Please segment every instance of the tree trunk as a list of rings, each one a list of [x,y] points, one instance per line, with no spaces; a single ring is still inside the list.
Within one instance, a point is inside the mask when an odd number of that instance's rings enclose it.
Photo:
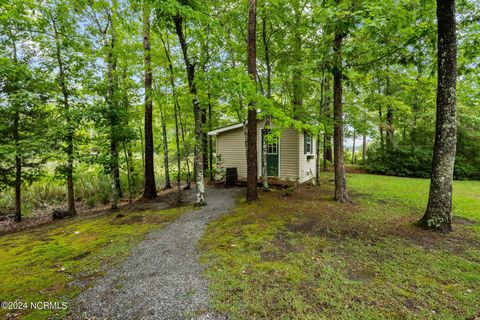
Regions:
[[[451,231],[452,193],[452,185],[456,148],[456,135],[457,131],[456,122],[456,39],[455,0],[437,0],[438,42],[438,78],[436,106],[436,130],[428,206],[424,215],[420,222],[423,227],[443,231]]]
[[[145,147],[144,141],[144,137],[143,132],[141,126],[138,127],[140,135],[141,149],[142,165],[142,169],[144,173],[145,171],[145,154],[144,145]]]
[[[132,186],[131,167],[130,156],[128,152],[124,141],[123,143],[123,147],[125,160],[127,168],[127,179],[128,189],[129,203],[133,202],[132,201],[132,196],[133,190]]]
[[[387,106],[386,123],[386,145],[388,150],[392,150],[394,142],[394,112],[390,102],[389,102]],[[390,81],[390,77],[388,76],[387,75],[385,93],[387,97],[390,97],[392,93]]]
[[[411,146],[412,152],[414,152],[417,140],[417,132],[418,128],[417,127],[417,123],[419,108],[419,102],[420,104],[419,97],[418,89],[420,86],[420,78],[422,73],[422,69],[420,64],[418,64],[417,67],[417,75],[416,79],[417,85],[415,89],[414,90],[414,95],[412,107],[412,127],[410,133]]]
[[[117,147],[117,137],[116,133],[118,122],[118,118],[115,97],[115,85],[114,74],[116,70],[116,62],[113,53],[115,46],[115,37],[113,31],[113,25],[112,28],[111,41],[109,45],[106,33],[103,34],[104,38],[104,45],[107,50],[106,62],[107,64],[108,92],[107,101],[109,108],[110,136],[110,152],[111,160],[110,158],[111,186],[112,195],[111,204],[111,208],[115,210],[118,206],[118,201],[122,196],[120,180],[119,163],[119,159]],[[110,20],[109,25],[111,25],[111,17]]]
[[[184,59],[189,87],[190,94],[192,95],[192,103],[194,112],[195,132],[195,159],[194,163],[195,167],[196,187],[196,193],[197,197],[196,206],[202,206],[206,205],[205,197],[204,170],[203,161],[204,155],[203,157],[204,148],[203,144],[204,140],[202,124],[203,122],[202,117],[204,113],[200,105],[195,80],[195,65],[191,63],[188,54],[188,46],[183,31],[183,19],[179,14],[173,17],[176,31],[182,51]]]
[[[363,138],[362,151],[362,161],[365,162],[366,160],[367,143],[367,139],[366,134],[363,134]]]
[[[180,147],[179,116],[179,105],[178,98],[176,90],[175,82],[175,78],[173,66],[170,55],[170,48],[168,42],[168,34],[167,32],[165,42],[161,36],[160,38],[162,42],[166,58],[168,63],[169,77],[174,103],[174,108],[175,134],[176,151],[177,165],[177,203],[181,203],[181,160]],[[183,131],[182,134],[183,137]]]
[[[269,42],[267,38],[267,31],[266,20],[264,16],[262,19],[262,38],[264,47],[265,55],[265,60],[267,71],[267,98],[271,100],[271,94],[272,90],[271,85],[271,70],[270,57]],[[263,135],[262,136],[263,141],[262,154],[262,182],[263,190],[267,192],[269,191],[268,177],[267,154],[267,145],[265,142]],[[267,131],[271,125],[271,116],[266,114],[264,127]]]
[[[344,145],[343,141],[344,137],[342,99],[342,70],[341,72],[342,64],[342,49],[343,35],[340,30],[337,30],[335,34],[334,45],[334,54],[335,62],[333,70],[334,80],[334,148],[335,186],[335,200],[336,200],[342,203],[349,201],[346,185],[346,180],[344,162]],[[337,1],[338,4],[340,0]]]
[[[316,146],[316,177],[315,181],[317,185],[320,185],[320,176],[321,168],[320,155],[321,137],[320,133],[317,133]]]
[[[379,106],[379,121],[380,121],[379,125],[380,139],[380,145],[382,152],[384,149],[384,144],[385,146],[384,138],[383,123],[383,119],[382,108],[383,107]]]
[[[213,153],[212,136],[208,136],[205,130],[203,132],[204,154],[204,163],[203,161],[204,169],[204,176],[208,172],[210,181],[214,181],[213,170]],[[212,111],[211,94],[211,90],[210,85],[208,85],[207,92],[207,108],[206,110],[202,108],[202,110],[206,118],[204,123],[202,125],[203,129],[206,123],[208,127],[208,131],[212,131]],[[203,73],[206,75],[207,71],[206,65],[204,63],[202,66]],[[207,56],[206,60],[210,59],[209,58],[208,47],[207,50]]]
[[[62,91],[63,99],[63,103],[66,115],[66,121],[67,125],[65,141],[67,145],[66,149],[67,157],[67,164],[66,168],[67,180],[68,207],[69,215],[72,216],[76,215],[73,178],[73,145],[74,127],[70,117],[69,94],[67,87],[65,78],[64,65],[61,52],[61,46],[56,21],[53,17],[52,19],[52,23],[56,48],[56,55],[59,71],[59,83]]]
[[[185,138],[185,127],[182,121],[180,106],[179,104],[177,105],[178,117],[180,127],[182,142],[184,146],[184,155],[186,166],[187,171],[186,184],[184,190],[188,190],[191,189],[191,177],[190,162],[189,158],[190,152],[188,141]]]
[[[328,160],[331,164],[333,161],[333,157],[332,142],[332,138],[330,134],[325,134],[325,140],[326,144],[325,149],[325,160]],[[326,165],[325,163],[325,167],[326,169]]]
[[[318,124],[320,125],[322,121],[322,117],[325,111],[325,76],[323,71],[322,73],[321,83],[320,90],[320,98],[319,115]],[[316,149],[316,177],[315,181],[318,186],[320,183],[320,176],[321,166],[320,157],[320,153],[321,137],[319,132],[317,135],[316,144],[317,148]],[[324,144],[325,142],[325,138],[323,142]]]
[[[389,149],[393,148],[394,138],[393,116],[393,109],[389,105],[387,109],[386,121],[387,129],[386,127],[387,141],[387,146]]]
[[[207,172],[209,167],[208,160],[208,138],[207,131],[205,130],[207,123],[207,113],[203,105],[200,106],[201,118],[202,138],[202,146],[203,148],[202,157],[203,173],[204,177]]]
[[[356,136],[356,132],[354,128],[353,135],[353,141],[352,154],[352,158],[351,163],[354,164],[355,162],[355,148]]]
[[[304,115],[303,97],[302,74],[302,46],[301,29],[300,25],[301,21],[301,14],[302,14],[299,0],[293,1],[294,20],[295,26],[293,30],[294,34],[293,53],[294,57],[293,76],[292,82],[293,88],[293,97],[292,101],[293,109],[293,117],[296,119],[301,119]]]
[[[326,149],[327,143],[327,136],[326,131],[323,135],[323,170],[326,171],[327,169],[327,147]]]
[[[244,143],[246,162],[248,163],[249,158],[248,157],[248,143],[249,139],[248,132],[248,121],[246,120],[244,120],[242,125],[243,129],[244,137]]]
[[[179,132],[178,113],[177,108],[178,110],[178,102],[174,102],[174,111],[175,129],[176,135],[175,139],[176,145],[177,170],[177,203],[181,203],[181,164],[180,145],[179,136],[180,136]],[[177,100],[176,93],[175,93],[174,99]]]
[[[14,121],[13,128],[13,138],[15,142],[15,216],[14,221],[19,223],[22,219],[21,204],[21,197],[22,175],[22,162],[20,152],[19,126],[20,116],[20,112],[18,106],[16,102],[12,101],[12,103],[15,107]],[[15,64],[18,63],[17,52],[16,44],[14,39],[12,39],[13,45],[13,60]]]
[[[117,143],[116,138],[113,137],[114,134],[112,132],[111,139],[111,146],[110,150],[111,154],[111,174],[112,180],[111,184],[112,196],[111,205],[111,209],[117,209],[118,205],[118,200],[123,196],[121,192],[120,179],[120,175],[118,161],[119,155],[118,157]]]
[[[19,223],[22,219],[21,204],[21,191],[22,179],[21,181],[22,175],[22,161],[20,156],[19,133],[19,119],[20,117],[18,108],[15,112],[13,130],[13,137],[15,141],[15,147],[16,151],[15,156],[15,216],[14,221]]]
[[[271,122],[271,118],[270,116],[266,116],[265,118],[265,122],[264,129],[262,136],[262,164],[261,162],[262,167],[261,172],[262,170],[262,186],[264,191],[267,192],[269,191],[268,176],[268,165],[267,160],[268,154],[267,156],[268,150],[268,142],[267,144],[268,139],[267,137],[270,131]]]
[[[258,165],[257,163],[257,114],[254,100],[249,102],[248,117],[248,134],[247,165],[247,184],[246,201],[251,202],[258,199],[257,190]],[[256,0],[249,0],[248,17],[248,39],[247,44],[248,62],[248,72],[256,86],[257,71],[256,68]]]
[[[153,129],[153,124],[152,126],[153,118],[152,111],[153,107],[152,102],[152,72],[150,46],[150,13],[151,9],[148,1],[144,0],[143,5],[143,35],[144,57],[144,61],[145,73],[144,77],[145,97],[145,116],[144,120],[145,134],[145,186],[143,196],[143,198],[151,199],[156,198],[157,194],[155,181],[154,162],[154,152]]]
[[[215,176],[214,178],[213,163],[213,137],[209,135],[208,139],[208,143],[209,165],[209,170],[210,180],[214,182]],[[208,129],[210,132],[213,128],[212,127],[212,111],[211,94],[212,93],[208,92],[208,101],[209,99],[208,108]]]
[[[164,164],[165,184],[164,189],[170,189],[172,188],[170,180],[169,169],[169,163],[168,142],[166,125],[165,112],[163,108],[162,107],[160,111],[161,121],[162,133],[162,137],[164,156]]]
[[[132,195],[136,187],[136,181],[134,173],[135,169],[133,163],[132,140],[133,139],[123,140],[124,148],[124,152],[126,150],[125,156],[128,166],[128,177],[130,185],[128,186],[129,190],[129,201],[132,202]],[[123,97],[123,107],[127,112],[130,106],[128,96],[128,92],[125,88],[122,93]],[[122,69],[122,80],[124,85],[126,83],[127,75],[127,69],[125,65]],[[143,142],[142,144],[142,161],[143,159]],[[126,125],[128,126],[128,120]]]
[[[331,99],[329,94],[330,90],[330,79],[327,75],[324,80],[325,80],[324,85],[324,109],[323,111],[325,115],[327,124],[324,136],[324,171],[327,167],[327,159],[331,163],[333,162],[333,158],[332,143],[331,144],[332,137],[330,129],[330,125],[332,114],[331,108],[330,107],[330,103]]]

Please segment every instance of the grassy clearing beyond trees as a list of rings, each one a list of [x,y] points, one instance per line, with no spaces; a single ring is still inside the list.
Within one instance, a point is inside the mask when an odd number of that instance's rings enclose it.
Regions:
[[[366,194],[377,200],[381,201],[387,199],[390,201],[398,202],[422,214],[428,200],[428,191],[430,180],[426,179],[407,178],[377,175],[352,174],[349,178],[348,182],[353,190]],[[480,181],[454,181],[453,208],[453,216],[475,220],[480,223]]]
[[[243,202],[230,214],[210,225],[201,243],[204,261],[208,262],[207,274],[210,279],[215,307],[222,312],[228,312],[235,319],[269,318],[280,319],[473,319],[480,314],[480,181],[454,182],[454,231],[448,234],[436,233],[419,229],[413,225],[423,215],[428,192],[428,180],[401,178],[351,173],[348,180],[354,204],[338,204],[332,200],[332,176],[324,177],[322,186],[300,186],[289,196],[279,190],[260,194],[260,201],[250,205]]]
[[[90,284],[90,281],[106,272],[114,265],[127,257],[133,247],[150,231],[158,229],[176,218],[191,207],[182,207],[163,210],[129,212],[120,217],[113,213],[101,216],[91,217],[79,217],[52,223],[38,228],[17,233],[0,236],[0,259],[1,263],[0,274],[1,301],[18,301],[29,302],[45,301],[68,302],[68,308],[72,307],[70,300]],[[68,310],[58,312],[47,310],[33,310],[29,309],[21,311],[0,309],[0,318],[13,319],[19,318],[26,319],[62,319]]]

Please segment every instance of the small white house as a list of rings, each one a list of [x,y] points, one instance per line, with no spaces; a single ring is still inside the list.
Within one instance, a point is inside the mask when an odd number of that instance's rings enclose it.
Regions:
[[[280,179],[299,183],[303,183],[315,178],[316,172],[316,165],[315,142],[311,134],[291,128],[284,128],[280,130],[280,136],[277,143],[267,145],[267,160],[268,176]],[[222,160],[216,165],[219,166],[218,170],[235,167],[237,170],[239,179],[245,179],[247,175],[247,166],[245,144],[245,135],[242,123],[221,128],[208,132],[208,136],[216,136],[216,155]],[[262,149],[262,138],[264,134],[264,121],[257,121],[257,145],[258,177],[261,177]]]

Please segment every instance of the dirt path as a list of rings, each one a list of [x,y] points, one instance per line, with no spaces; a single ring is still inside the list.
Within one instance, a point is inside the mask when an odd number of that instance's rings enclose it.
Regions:
[[[102,319],[219,319],[225,318],[210,312],[209,305],[208,283],[202,276],[203,267],[198,261],[197,243],[209,221],[218,217],[225,213],[234,205],[235,199],[240,193],[240,189],[209,189],[207,201],[208,206],[186,213],[166,227],[149,235],[147,239],[137,246],[130,257],[117,268],[95,282],[93,287],[83,292],[72,305],[75,318]]]

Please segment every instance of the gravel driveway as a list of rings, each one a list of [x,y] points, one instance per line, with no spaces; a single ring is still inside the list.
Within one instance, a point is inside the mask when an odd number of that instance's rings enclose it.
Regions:
[[[207,200],[208,206],[186,213],[164,228],[151,234],[133,250],[131,256],[117,268],[108,272],[106,276],[96,280],[92,287],[83,292],[72,304],[74,318],[101,319],[223,319],[226,317],[209,312],[209,304],[208,283],[202,275],[204,267],[198,263],[199,255],[196,248],[198,241],[205,229],[206,224],[211,220],[219,217],[233,207],[236,198],[240,193],[240,189],[208,189],[207,194]]]

